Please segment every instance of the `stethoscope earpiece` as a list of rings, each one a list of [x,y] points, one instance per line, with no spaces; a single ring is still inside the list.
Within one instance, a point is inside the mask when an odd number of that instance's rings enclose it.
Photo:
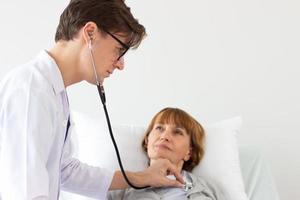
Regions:
[[[91,51],[92,49],[92,40],[90,39],[88,45],[88,47]]]

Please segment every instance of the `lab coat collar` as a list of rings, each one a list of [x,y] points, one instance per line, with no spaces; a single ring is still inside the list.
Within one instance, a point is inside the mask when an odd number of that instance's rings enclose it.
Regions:
[[[43,64],[38,66],[44,66],[40,68],[40,69],[50,82],[52,84],[54,91],[56,95],[64,91],[65,91],[64,81],[63,80],[62,75],[57,64],[54,59],[50,56],[46,50],[42,50],[38,55],[37,59],[38,58]]]

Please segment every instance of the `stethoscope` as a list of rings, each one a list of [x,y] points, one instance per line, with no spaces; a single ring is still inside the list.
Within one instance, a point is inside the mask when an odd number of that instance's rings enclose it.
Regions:
[[[104,88],[102,83],[100,83],[97,75],[96,68],[92,51],[92,46],[91,41],[90,39],[88,46],[90,52],[90,56],[92,61],[92,64],[96,81],[96,84],[97,88],[103,107],[105,114],[108,127],[111,139],[113,143],[118,161],[119,166],[121,170],[121,172],[128,185],[135,189],[143,189],[151,187],[149,186],[141,187],[135,186],[135,185],[131,183],[126,174],[123,167],[119,152],[116,142],[114,138],[112,129],[106,105],[106,100]],[[184,189],[187,193],[187,191],[192,189],[193,188],[193,184],[189,182],[185,181],[183,190]]]
[[[135,189],[144,189],[149,187],[151,186],[140,187],[133,185],[128,178],[124,170],[122,163],[117,145],[113,135],[113,133],[109,117],[106,105],[106,100],[105,93],[103,85],[104,84],[100,84],[97,74],[95,64],[93,55],[92,50],[91,40],[90,39],[88,46],[90,53],[93,68],[96,81],[97,89],[102,103],[105,114],[108,127],[111,139],[113,143],[117,157],[120,169],[121,169],[122,174],[128,185]]]

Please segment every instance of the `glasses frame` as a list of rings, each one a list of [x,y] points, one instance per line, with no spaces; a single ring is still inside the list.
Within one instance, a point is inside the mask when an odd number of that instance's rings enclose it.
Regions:
[[[122,54],[121,53],[117,59],[118,62],[126,53],[130,48],[130,46],[126,44],[119,39],[114,35],[108,31],[104,30],[107,34],[108,34],[120,44],[125,50]]]

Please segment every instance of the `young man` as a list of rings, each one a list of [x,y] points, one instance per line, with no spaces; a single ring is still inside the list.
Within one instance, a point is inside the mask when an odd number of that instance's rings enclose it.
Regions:
[[[100,199],[104,199],[109,189],[119,189],[129,187],[120,172],[111,172],[105,169],[86,165],[71,157],[70,141],[67,133],[69,122],[69,110],[66,91],[66,87],[84,80],[97,85],[102,84],[105,78],[109,77],[115,69],[123,70],[124,66],[124,55],[130,47],[136,48],[140,43],[145,35],[145,29],[132,15],[129,8],[125,4],[123,0],[72,0],[61,15],[55,38],[56,42],[53,48],[48,51],[43,51],[32,61],[15,69],[4,78],[0,85],[0,196],[1,200],[41,199],[58,199],[60,190],[61,189]],[[135,186],[174,186],[181,187],[183,182],[182,178],[176,167],[166,160],[160,158],[157,163],[142,172],[127,172],[128,177]],[[176,175],[178,181],[173,181],[166,178],[166,174],[170,172]]]

